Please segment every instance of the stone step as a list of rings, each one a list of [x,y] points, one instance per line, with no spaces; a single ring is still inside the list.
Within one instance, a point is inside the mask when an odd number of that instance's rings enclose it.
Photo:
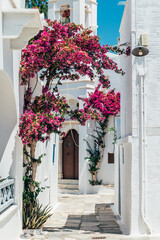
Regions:
[[[80,194],[79,190],[74,190],[76,189],[71,190],[67,189],[58,189],[58,193],[63,194],[77,194],[75,195]]]
[[[71,185],[78,185],[79,184],[79,180],[71,179],[59,179],[58,182],[59,184],[63,184],[64,186],[64,184]]]
[[[68,184],[58,184],[59,189],[63,189],[74,190],[78,190],[79,188],[79,186],[78,185]]]
[[[59,179],[58,184],[58,193],[63,194],[79,194],[79,181],[74,179]]]

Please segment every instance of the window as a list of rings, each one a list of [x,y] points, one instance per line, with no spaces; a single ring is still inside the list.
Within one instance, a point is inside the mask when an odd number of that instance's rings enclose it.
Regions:
[[[53,144],[53,158],[52,162],[54,163],[55,159],[55,144]]]
[[[70,23],[70,5],[64,4],[63,4],[60,9],[61,20],[62,24]]]
[[[108,153],[108,163],[110,164],[114,164],[114,153]]]

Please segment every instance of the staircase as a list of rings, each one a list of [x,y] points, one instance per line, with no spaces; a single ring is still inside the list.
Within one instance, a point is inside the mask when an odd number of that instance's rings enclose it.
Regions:
[[[79,182],[78,180],[70,179],[59,179],[58,182],[58,193],[63,194],[79,194]]]

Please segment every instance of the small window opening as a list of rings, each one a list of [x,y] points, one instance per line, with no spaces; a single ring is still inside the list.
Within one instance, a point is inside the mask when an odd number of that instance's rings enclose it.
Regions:
[[[62,24],[70,23],[70,5],[65,4],[61,6],[60,10],[61,20]]]
[[[114,153],[108,153],[108,163],[110,164],[114,164]]]

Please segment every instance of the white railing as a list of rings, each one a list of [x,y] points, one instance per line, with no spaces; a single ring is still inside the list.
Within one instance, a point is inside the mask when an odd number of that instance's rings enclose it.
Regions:
[[[8,179],[1,182],[0,183],[0,213],[6,209],[7,208],[14,203],[14,179]]]

